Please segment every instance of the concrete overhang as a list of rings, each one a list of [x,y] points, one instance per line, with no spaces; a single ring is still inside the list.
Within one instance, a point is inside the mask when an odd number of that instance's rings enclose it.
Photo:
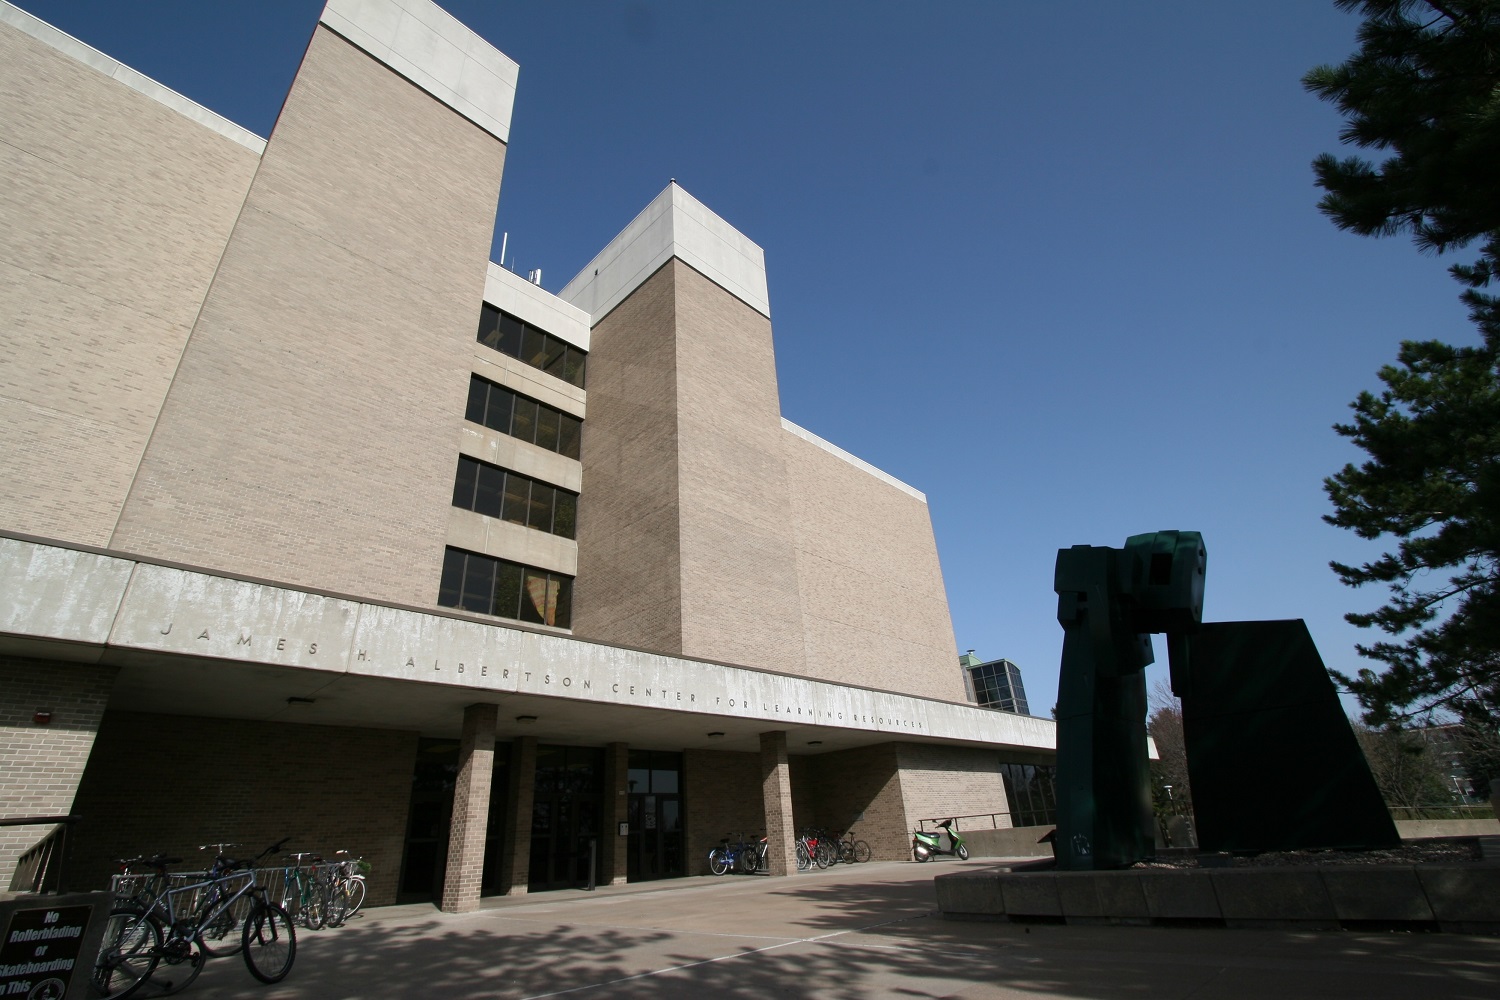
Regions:
[[[592,745],[618,741],[647,748],[757,750],[761,731],[786,730],[789,752],[810,755],[898,740],[1041,753],[1055,751],[1054,722],[900,694],[591,642],[560,633],[505,624],[477,616],[389,605],[25,537],[0,537],[0,654],[113,665],[120,669],[109,706],[113,710],[414,730],[436,737],[457,737],[466,704],[498,704],[501,740],[532,734],[544,742]]]

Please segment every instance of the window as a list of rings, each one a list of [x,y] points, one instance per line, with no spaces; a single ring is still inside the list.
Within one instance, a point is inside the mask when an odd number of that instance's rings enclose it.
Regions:
[[[1000,768],[1010,806],[1012,821],[1015,826],[1042,826],[1056,823],[1055,765],[1034,765],[1001,762]]]
[[[574,538],[576,529],[577,495],[508,470],[464,456],[459,456],[452,505],[488,516],[499,518],[567,538]]]
[[[471,384],[465,416],[468,420],[570,458],[579,459],[581,451],[581,419],[518,394],[506,388],[475,375],[471,375]]]
[[[468,611],[561,628],[570,628],[572,577],[450,547],[446,549],[438,599],[439,606],[460,608]]]
[[[478,341],[486,346],[517,359],[580,388],[584,386],[587,353],[564,341],[489,304],[483,304],[477,337]]]

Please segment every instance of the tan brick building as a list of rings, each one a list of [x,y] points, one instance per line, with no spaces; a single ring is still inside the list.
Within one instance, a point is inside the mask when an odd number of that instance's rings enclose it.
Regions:
[[[698,874],[725,833],[770,833],[772,871],[785,869],[797,827],[857,828],[883,858],[903,857],[916,822],[942,814],[1009,827],[1002,764],[1049,758],[1053,724],[967,706],[925,497],[780,416],[763,251],[673,182],[556,296],[488,261],[518,69],[510,59],[427,0],[330,0],[312,35],[271,137],[256,137],[0,0],[0,337],[0,463],[0,815],[80,814],[71,852],[77,882],[103,882],[117,857],[225,840],[256,844],[291,834],[307,849],[352,849],[373,859],[373,902],[428,898],[464,910],[485,893],[541,890],[602,881]],[[27,827],[0,841],[0,879],[42,831]]]

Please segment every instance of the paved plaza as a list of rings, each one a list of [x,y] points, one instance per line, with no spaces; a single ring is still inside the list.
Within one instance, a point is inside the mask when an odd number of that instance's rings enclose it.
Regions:
[[[299,933],[297,962],[287,982],[269,988],[253,981],[239,958],[213,960],[185,996],[266,1000],[339,1000],[343,998],[632,998],[714,1000],[785,997],[851,1000],[858,998],[1171,998],[1175,1000],[1250,1000],[1308,998],[1457,1000],[1500,997],[1500,938],[1446,934],[1086,927],[945,921],[937,917],[932,879],[935,874],[992,867],[993,861],[870,864],[785,877],[724,876],[486,900],[482,910],[461,916],[441,913],[426,905],[381,908],[358,916],[342,929]]]

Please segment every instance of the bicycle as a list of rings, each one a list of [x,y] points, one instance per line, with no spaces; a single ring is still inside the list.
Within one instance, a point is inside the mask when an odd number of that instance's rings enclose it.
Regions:
[[[866,841],[854,839],[854,830],[845,831],[843,837],[836,843],[837,861],[851,864],[868,862],[872,856],[871,848]]]
[[[292,865],[284,867],[280,904],[294,919],[300,921],[309,930],[320,930],[326,922],[325,896],[325,885],[318,880],[317,865],[322,859],[310,852],[294,852],[284,856],[284,860],[293,861]],[[303,866],[308,858],[313,862],[305,870]]]
[[[280,982],[289,972],[296,953],[295,932],[289,914],[267,898],[266,891],[255,882],[254,861],[237,861],[220,856],[214,864],[222,873],[178,888],[167,887],[144,909],[133,904],[114,908],[110,914],[90,983],[95,995],[104,1000],[123,1000],[141,989],[164,961],[173,966],[187,964],[183,980],[156,984],[174,994],[195,980],[206,958],[202,940],[203,928],[211,926],[248,894],[251,906],[242,926],[240,948],[249,972],[264,983]],[[284,840],[261,853],[261,858],[281,850]],[[221,890],[211,896],[201,892],[206,886]]]
[[[224,910],[212,923],[202,928],[201,937],[201,948],[207,957],[227,957],[240,951],[241,944],[235,932],[245,914],[246,906]],[[210,880],[225,874],[226,870],[222,865],[227,850],[241,845],[230,843],[217,843],[199,846],[200,851],[212,849],[215,853],[215,862],[208,867],[207,874]],[[195,908],[216,904],[222,897],[222,890],[217,884],[210,884],[201,899],[194,901]]]
[[[732,870],[739,870],[745,872],[753,872],[757,866],[751,844],[745,841],[741,832],[737,842],[731,847],[729,833],[722,838],[720,847],[711,850],[709,856],[710,870],[715,875],[723,875]]]
[[[325,905],[328,926],[337,927],[355,914],[363,904],[366,894],[365,875],[370,865],[361,857],[352,857],[345,849],[334,852],[337,859],[327,867],[328,884]]]

